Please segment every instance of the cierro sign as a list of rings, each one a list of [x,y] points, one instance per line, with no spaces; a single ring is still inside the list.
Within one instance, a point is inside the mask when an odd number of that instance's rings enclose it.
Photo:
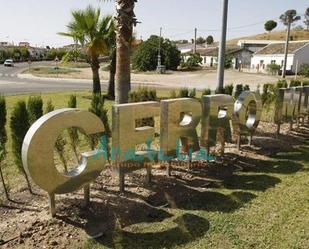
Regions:
[[[114,105],[112,116],[112,151],[114,151],[113,164],[119,173],[120,190],[124,191],[124,173],[143,167],[147,168],[147,181],[151,180],[151,163],[159,158],[168,162],[167,171],[170,175],[172,159],[178,156],[180,143],[183,152],[189,154],[189,160],[192,160],[192,153],[204,151],[208,152],[210,147],[220,142],[222,146],[221,154],[224,154],[224,143],[232,140],[231,127],[239,138],[243,135],[252,137],[260,121],[262,106],[260,95],[255,92],[244,91],[235,102],[230,95],[217,95],[203,96],[200,100],[187,98],[163,100],[159,102],[148,102]],[[101,146],[95,151],[82,153],[80,162],[75,169],[66,174],[61,174],[56,168],[54,162],[54,146],[59,134],[66,128],[77,127],[87,135],[104,132],[104,127],[100,119],[92,113],[77,109],[60,109],[47,114],[34,123],[27,133],[23,143],[22,156],[24,167],[35,183],[49,194],[51,215],[55,215],[55,194],[68,193],[84,187],[86,205],[89,201],[90,191],[89,184],[96,179],[104,168],[106,163],[106,148]],[[274,120],[278,126],[278,133],[280,129],[280,124],[284,121],[288,121],[292,125],[294,121],[308,117],[309,107],[308,102],[309,86],[303,87],[284,88],[279,89],[274,112]],[[144,143],[149,144],[155,139],[155,128],[147,126],[136,127],[136,121],[147,118],[154,118],[160,116],[160,151],[153,149],[149,145],[146,151],[136,151],[136,146]],[[200,135],[197,131],[197,127],[201,123]],[[140,160],[135,160],[137,156]]]

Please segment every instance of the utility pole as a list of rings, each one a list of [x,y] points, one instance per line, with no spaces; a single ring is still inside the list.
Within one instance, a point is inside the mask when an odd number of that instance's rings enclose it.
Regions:
[[[161,43],[162,31],[162,27],[160,27],[160,31],[159,42],[158,57],[157,70],[162,70],[160,69],[161,67]]]
[[[289,20],[287,28],[288,29],[287,32],[286,40],[285,49],[285,55],[283,67],[282,72],[282,78],[285,79],[286,75],[287,60],[288,54],[289,43],[290,35],[291,23]]]
[[[223,92],[224,84],[224,75],[225,63],[225,59],[226,39],[227,28],[228,10],[228,0],[223,0],[223,5],[222,24],[221,36],[219,52],[218,72],[218,89],[221,94]]]
[[[194,41],[194,54],[196,54],[197,46],[196,42],[197,40],[197,28],[195,28],[195,32]]]

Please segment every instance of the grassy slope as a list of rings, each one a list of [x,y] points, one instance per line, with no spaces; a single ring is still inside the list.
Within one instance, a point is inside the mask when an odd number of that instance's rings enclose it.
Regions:
[[[279,31],[274,31],[270,33],[264,33],[251,36],[243,37],[235,39],[230,40],[228,41],[228,45],[233,46],[238,44],[236,43],[240,40],[285,40],[286,36],[286,32],[283,30]],[[309,40],[309,31],[304,30],[298,31],[292,30],[291,33],[291,38],[292,36],[294,41],[301,40]]]

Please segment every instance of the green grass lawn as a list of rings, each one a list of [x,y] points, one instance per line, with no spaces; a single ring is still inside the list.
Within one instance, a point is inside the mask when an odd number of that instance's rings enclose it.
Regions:
[[[207,187],[196,186],[192,181],[184,181],[177,178],[173,178],[163,183],[162,191],[156,192],[170,203],[167,207],[141,206],[152,210],[151,215],[145,218],[142,213],[137,213],[135,218],[127,226],[120,228],[119,224],[121,217],[108,216],[108,219],[101,222],[115,222],[114,229],[107,234],[96,240],[88,239],[85,243],[77,245],[81,248],[138,248],[195,248],[199,249],[210,248],[268,248],[287,249],[294,248],[303,249],[308,248],[309,242],[308,228],[309,224],[309,143],[308,138],[305,144],[290,147],[283,151],[260,160],[250,158],[243,155],[236,155],[240,161],[244,162],[243,170],[235,172],[229,177],[224,177]],[[3,168],[6,179],[11,189],[26,187],[25,181],[14,164],[11,152],[11,142],[9,138],[8,145],[8,155]],[[71,93],[58,93],[56,94],[41,94],[45,105],[51,99],[56,108],[66,107]],[[91,92],[75,92],[79,109],[89,109]],[[8,111],[8,124],[14,103],[21,99],[27,100],[30,95],[6,96]],[[169,91],[158,91],[158,96],[165,97],[169,96]],[[111,107],[114,102],[106,101],[106,106],[111,116]],[[134,213],[135,209],[129,209],[128,213]],[[269,116],[269,112],[264,112],[264,117]],[[0,197],[4,195],[0,187]],[[119,195],[115,198],[124,198]],[[170,189],[174,191],[171,195]]]
[[[56,74],[62,75],[72,73],[76,73],[80,72],[79,70],[67,67],[60,67],[57,69],[54,67],[50,67],[44,66],[46,67],[34,67],[30,69],[30,74],[37,75],[58,75]],[[24,71],[27,73],[29,73],[29,70]]]

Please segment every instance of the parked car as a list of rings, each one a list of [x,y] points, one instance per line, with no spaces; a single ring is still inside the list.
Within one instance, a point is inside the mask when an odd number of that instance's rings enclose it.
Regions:
[[[12,59],[7,59],[6,61],[5,59],[4,66],[9,67],[14,67],[14,63]]]

